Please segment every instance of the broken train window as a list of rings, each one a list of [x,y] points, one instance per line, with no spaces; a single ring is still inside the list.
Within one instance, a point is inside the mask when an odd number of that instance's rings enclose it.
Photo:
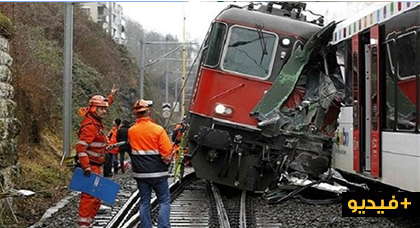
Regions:
[[[224,55],[222,62],[222,69],[228,71],[239,73],[244,75],[266,79],[270,76],[274,60],[278,39],[276,34],[263,31],[261,27],[257,26],[255,28],[247,28],[239,26],[232,26],[228,35],[228,40]]]
[[[395,59],[391,57],[393,56],[396,44],[394,38],[385,42],[382,50],[386,50],[385,53],[384,79],[380,80],[385,80],[384,85],[385,91],[384,96],[385,94],[385,100],[384,98],[385,104],[381,106],[383,106],[384,114],[384,122],[383,126],[384,130],[394,130],[395,126],[395,75],[394,77],[395,71],[393,62]]]
[[[350,41],[340,44],[337,48],[337,62],[340,68],[343,82],[344,80],[345,90],[345,95],[344,100],[343,102],[345,106],[352,106],[353,100],[352,95],[353,97],[352,91],[353,93],[352,84],[352,71],[350,66],[352,66],[351,47],[351,41]]]
[[[417,34],[415,31],[400,35],[397,39],[397,76],[397,101],[396,103],[398,116],[397,114],[396,118],[398,123],[397,128],[399,130],[414,131],[416,127],[416,67],[419,66],[415,63],[416,57],[416,46]]]

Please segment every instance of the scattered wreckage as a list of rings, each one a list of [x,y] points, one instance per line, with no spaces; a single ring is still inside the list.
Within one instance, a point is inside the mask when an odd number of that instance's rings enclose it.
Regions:
[[[285,65],[278,78],[250,114],[259,121],[258,123],[262,134],[267,137],[274,137],[283,136],[287,137],[284,142],[284,151],[289,151],[280,166],[280,177],[278,177],[278,188],[266,193],[266,199],[271,203],[278,203],[292,196],[309,187],[338,194],[348,191],[348,187],[332,185],[326,182],[331,182],[331,171],[337,176],[340,174],[331,168],[332,146],[337,126],[337,121],[341,103],[345,94],[345,86],[336,60],[334,47],[328,45],[336,24],[332,22],[317,33],[308,41],[302,49],[297,49]],[[302,186],[287,195],[279,194],[287,186]]]

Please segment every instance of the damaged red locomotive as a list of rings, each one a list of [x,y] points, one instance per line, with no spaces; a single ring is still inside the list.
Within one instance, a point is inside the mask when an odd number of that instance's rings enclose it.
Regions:
[[[230,5],[217,16],[211,26],[200,55],[200,62],[189,109],[189,117],[188,146],[192,164],[198,177],[221,184],[251,191],[262,191],[276,184],[285,171],[296,172],[310,176],[318,176],[327,170],[331,165],[332,139],[337,126],[336,121],[340,108],[339,104],[344,93],[344,87],[335,56],[335,52],[328,49],[327,45],[335,27],[335,23],[323,27],[323,17],[306,10],[305,3],[279,2],[271,2],[266,5],[252,3],[244,7]],[[308,22],[307,17],[312,16],[314,20]]]

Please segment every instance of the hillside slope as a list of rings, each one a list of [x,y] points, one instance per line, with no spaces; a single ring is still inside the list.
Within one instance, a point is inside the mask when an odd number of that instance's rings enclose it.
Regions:
[[[64,3],[0,3],[0,9],[13,23],[13,33],[10,42],[10,54],[14,60],[12,67],[13,83],[15,90],[15,96],[14,100],[17,104],[17,116],[22,124],[20,135],[18,139],[19,153],[18,157],[21,170],[15,188],[22,189],[29,189],[38,193],[35,197],[27,199],[14,199],[14,208],[22,227],[39,220],[46,209],[68,192],[64,190],[69,181],[72,170],[64,166],[60,165],[62,144],[63,75]],[[88,99],[93,95],[98,94],[107,95],[114,83],[119,90],[114,104],[111,108],[105,123],[108,133],[113,119],[118,118],[132,120],[131,106],[138,97],[137,91],[138,85],[138,68],[135,61],[124,46],[116,44],[109,35],[104,32],[100,26],[89,20],[88,16],[82,13],[76,3],[74,13],[74,46],[72,126],[73,132],[72,141],[76,141],[76,134],[81,118],[77,116],[77,109],[87,105]],[[8,219],[7,213],[2,213],[2,222],[11,223]],[[146,80],[145,94],[151,94]]]

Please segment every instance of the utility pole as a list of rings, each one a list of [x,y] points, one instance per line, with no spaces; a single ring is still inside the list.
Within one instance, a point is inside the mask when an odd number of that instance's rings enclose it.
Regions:
[[[178,94],[178,80],[175,80],[175,96],[174,97],[176,98]],[[175,101],[175,106],[178,102],[179,101]]]
[[[185,88],[184,84],[186,83],[186,48],[187,42],[186,44],[185,29],[185,22],[184,24],[184,39],[182,43],[178,42],[169,42],[167,37],[166,41],[155,41],[155,42],[140,40],[140,94],[140,98],[143,99],[144,95],[143,89],[144,87],[144,69],[162,60],[165,60],[165,104],[162,105],[170,108],[170,104],[168,103],[169,99],[169,78],[167,68],[167,60],[179,61],[181,59],[171,59],[166,57],[168,56],[176,51],[182,47],[183,47],[183,56],[182,60],[183,70],[183,77],[182,75],[183,82],[182,84]],[[165,54],[152,61],[145,65],[144,60],[145,51],[146,45],[159,45],[161,44],[165,44]],[[181,44],[181,45],[168,51],[167,44]],[[185,89],[183,89],[183,108],[185,114]],[[198,44],[196,43],[191,43],[191,41],[188,45]],[[185,16],[183,20],[185,21]]]
[[[181,77],[176,77],[178,78],[174,80],[175,85],[173,86],[175,86],[174,90],[175,94],[174,92],[174,96],[176,99],[178,95],[179,97],[178,89],[179,85],[178,87],[178,82],[181,78],[182,79],[182,75],[181,76]],[[174,109],[176,105],[177,106],[178,106],[179,109],[180,107],[180,105],[178,100],[175,100],[175,102]],[[183,72],[171,72],[174,73],[179,73],[183,74],[181,73]]]
[[[183,59],[182,64],[182,100],[181,113],[181,117],[182,119],[185,114],[185,95],[186,71],[186,28],[185,26],[186,18],[184,14],[183,23],[183,56],[182,54]]]
[[[61,163],[63,163],[65,157],[67,157],[70,155],[71,147],[71,132],[72,94],[72,69],[73,61],[72,63],[73,41],[73,3],[67,2],[65,10],[65,18],[64,41],[64,70],[63,91],[64,95],[63,116],[64,121],[63,124],[63,157]]]
[[[168,103],[168,92],[169,88],[168,83],[168,74],[167,70],[168,66],[168,62],[165,58],[165,67],[164,71],[165,77],[165,103]],[[167,36],[166,35],[165,51],[165,53],[168,53],[168,43],[169,37]]]
[[[144,58],[145,46],[145,42],[142,40],[140,40],[140,99],[143,99],[144,97]]]
[[[169,104],[169,110],[170,108],[171,107],[168,102],[168,94],[169,88],[168,83],[168,74],[167,70],[168,66],[168,62],[165,57],[165,67],[164,71],[165,79],[165,105],[168,106]],[[168,44],[169,38],[167,35],[165,41],[165,53],[168,53]],[[169,118],[165,118],[165,126],[168,126],[169,120]],[[165,112],[165,110],[162,111]],[[166,106],[165,108],[167,108]]]
[[[179,44],[179,42],[166,42],[162,41],[152,42],[142,40],[138,41],[140,42],[140,98],[143,99],[144,92],[144,70],[145,68],[150,66],[165,58],[169,55],[173,53],[177,50],[183,46],[181,45],[173,49],[162,56],[152,61],[146,65],[144,65],[144,54],[146,46],[147,43],[148,45],[155,44]]]
[[[140,41],[140,87],[140,98],[143,99],[144,97],[144,69],[152,65],[165,58],[170,54],[182,47],[182,45],[168,52],[162,56],[152,61],[146,65],[144,63],[144,56],[146,45],[161,44],[179,44],[179,42],[162,42],[160,41],[156,42],[152,42],[141,40]]]

